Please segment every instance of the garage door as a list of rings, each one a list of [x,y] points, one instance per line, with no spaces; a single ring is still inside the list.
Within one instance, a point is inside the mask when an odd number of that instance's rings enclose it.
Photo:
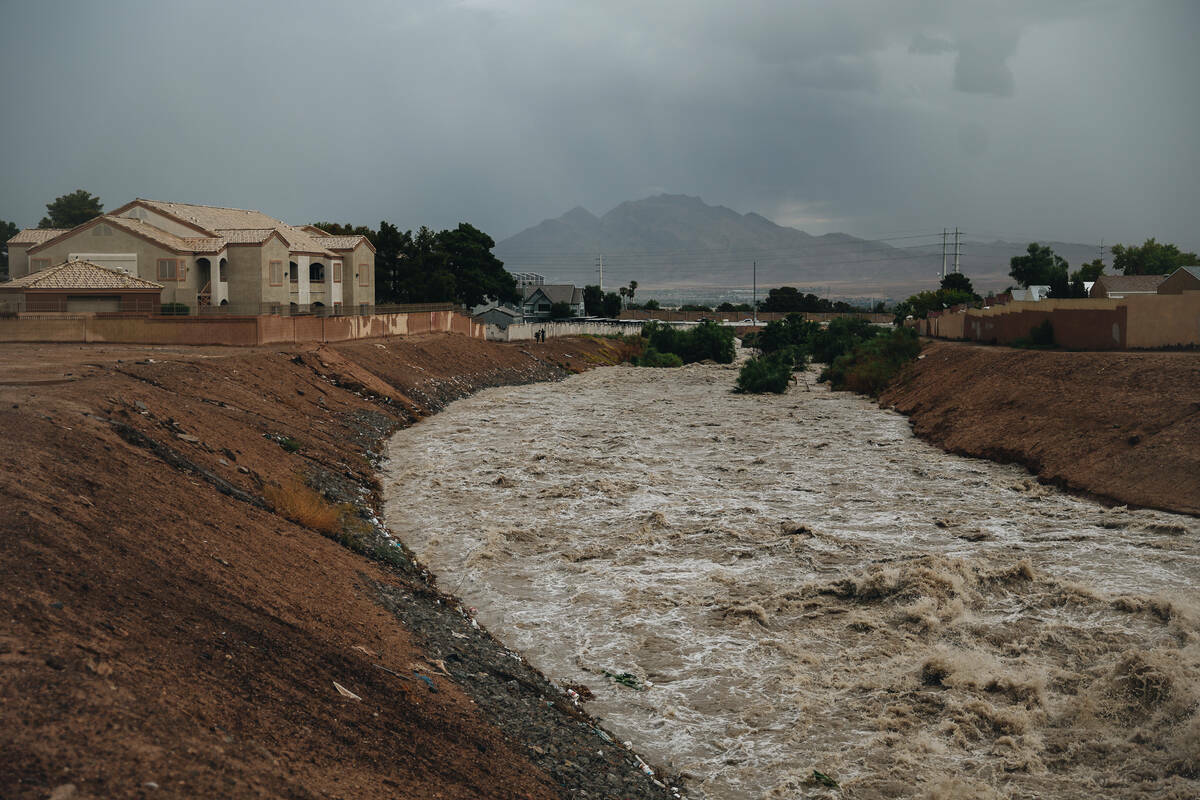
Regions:
[[[115,312],[120,311],[120,297],[116,296],[68,296],[65,309],[69,312]]]
[[[137,253],[69,253],[68,260],[84,260],[105,267],[121,270],[130,275],[137,277]]]

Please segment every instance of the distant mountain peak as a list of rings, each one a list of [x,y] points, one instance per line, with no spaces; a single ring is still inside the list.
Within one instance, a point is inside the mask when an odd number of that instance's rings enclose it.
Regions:
[[[558,218],[564,220],[594,221],[599,220],[597,216],[587,209],[580,205],[577,205]]]

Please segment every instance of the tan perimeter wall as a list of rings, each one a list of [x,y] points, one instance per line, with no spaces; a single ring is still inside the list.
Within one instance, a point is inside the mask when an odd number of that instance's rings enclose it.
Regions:
[[[485,327],[454,311],[427,312],[320,318],[267,316],[223,318],[175,318],[130,316],[80,315],[46,316],[24,315],[15,319],[0,319],[0,342],[78,342],[101,343],[252,346],[283,343],[330,342],[404,335],[452,332],[483,339]]]
[[[1057,345],[1068,348],[1082,350],[1146,349],[1175,346],[1200,345],[1200,292],[1186,292],[1179,295],[1137,295],[1119,299],[1061,299],[1036,302],[1018,302],[986,309],[973,309],[917,321],[916,327],[924,335],[940,338],[959,339],[1007,344],[1017,339],[1029,337],[1031,329],[1047,320],[1051,321]]]

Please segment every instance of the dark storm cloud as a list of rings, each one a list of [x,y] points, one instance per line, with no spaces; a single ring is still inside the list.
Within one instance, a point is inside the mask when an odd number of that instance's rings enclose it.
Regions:
[[[815,228],[866,232],[962,227],[1059,238],[1190,238],[1200,193],[1193,136],[1200,124],[1189,81],[1199,71],[1196,4],[1163,2],[1145,10],[1100,0],[784,2],[780,0],[675,3],[496,0],[331,3],[303,0],[247,3],[117,0],[107,3],[10,3],[0,35],[0,84],[9,110],[0,138],[6,160],[0,191],[0,218],[32,225],[52,198],[82,185],[114,206],[136,195],[258,208],[297,223],[317,219],[443,226],[467,219],[500,238],[580,203],[596,212],[662,188]]]

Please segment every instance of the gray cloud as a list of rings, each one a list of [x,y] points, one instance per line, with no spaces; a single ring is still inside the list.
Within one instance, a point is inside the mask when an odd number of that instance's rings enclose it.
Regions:
[[[954,71],[954,88],[963,92],[1009,97],[1014,93],[1015,84],[1013,74],[1007,63],[1008,59],[1015,53],[1018,39],[1016,33],[991,33],[971,36],[959,41]]]
[[[958,49],[954,43],[944,39],[927,35],[923,33],[917,33],[910,43],[908,50],[912,54],[937,55],[954,52]]]
[[[1200,121],[1190,81],[1200,70],[1197,4],[1164,1],[1152,13],[1103,0],[1019,0],[1003,4],[941,0],[822,2],[814,0],[694,0],[681,6],[621,0],[563,3],[556,0],[368,0],[342,5],[316,0],[210,1],[201,6],[174,0],[114,0],[108,3],[10,3],[0,35],[0,87],[10,112],[0,132],[6,179],[0,182],[0,218],[33,225],[53,197],[82,186],[115,205],[137,196],[255,207],[292,221],[319,219],[447,227],[466,219],[499,238],[579,204],[599,213],[654,186],[770,216],[774,211],[863,234],[960,226],[1031,237],[1122,240],[1153,235],[1195,248],[1194,210],[1200,206],[1200,167],[1192,140]]]

